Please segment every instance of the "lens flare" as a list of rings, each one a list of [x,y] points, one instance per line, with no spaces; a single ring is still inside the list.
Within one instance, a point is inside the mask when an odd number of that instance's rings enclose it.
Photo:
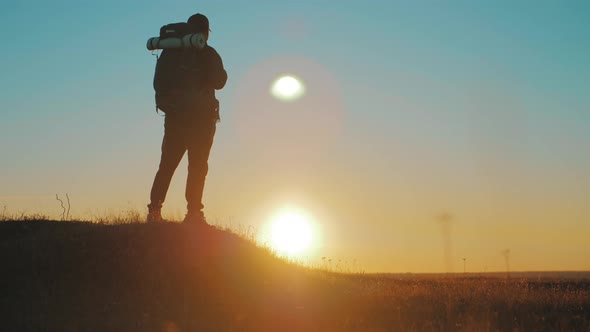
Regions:
[[[303,95],[305,91],[305,87],[300,79],[292,75],[283,75],[274,81],[271,87],[271,94],[275,97],[281,100],[287,101],[291,101],[295,100],[299,98]]]

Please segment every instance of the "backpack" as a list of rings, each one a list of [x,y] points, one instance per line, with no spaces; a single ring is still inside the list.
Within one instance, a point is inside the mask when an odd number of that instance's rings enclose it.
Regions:
[[[191,104],[191,93],[198,89],[201,64],[197,62],[195,52],[200,52],[200,49],[190,48],[176,48],[174,49],[164,49],[158,58],[155,71],[153,84],[155,92],[156,110],[160,109],[163,113],[171,113],[182,109]],[[173,38],[181,38],[186,35],[198,33],[194,25],[182,22],[165,25],[160,29],[160,39]]]

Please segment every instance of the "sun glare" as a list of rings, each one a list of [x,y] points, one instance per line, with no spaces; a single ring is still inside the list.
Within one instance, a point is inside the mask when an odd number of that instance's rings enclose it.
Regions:
[[[305,91],[304,85],[301,80],[291,75],[284,75],[275,80],[272,85],[271,90],[271,94],[277,98],[286,101],[291,101],[297,99],[302,96]]]
[[[293,210],[284,210],[277,214],[271,221],[271,246],[280,254],[293,257],[306,251],[312,244],[314,236],[310,217],[301,211]]]

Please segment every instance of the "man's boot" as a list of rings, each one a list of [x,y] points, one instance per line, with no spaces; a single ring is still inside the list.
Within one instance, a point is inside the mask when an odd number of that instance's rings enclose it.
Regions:
[[[203,212],[201,211],[188,211],[183,221],[184,223],[198,225],[208,225],[206,221],[206,219]]]
[[[148,207],[148,214],[146,218],[146,223],[162,222],[164,221],[161,215],[161,205],[157,205],[149,204]]]

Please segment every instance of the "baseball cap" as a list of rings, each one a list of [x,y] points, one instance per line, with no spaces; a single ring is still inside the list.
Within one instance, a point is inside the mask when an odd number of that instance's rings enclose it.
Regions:
[[[209,21],[208,19],[205,15],[198,13],[189,17],[187,21],[187,23],[194,25],[201,31],[205,32],[206,31],[211,31],[209,27]]]

